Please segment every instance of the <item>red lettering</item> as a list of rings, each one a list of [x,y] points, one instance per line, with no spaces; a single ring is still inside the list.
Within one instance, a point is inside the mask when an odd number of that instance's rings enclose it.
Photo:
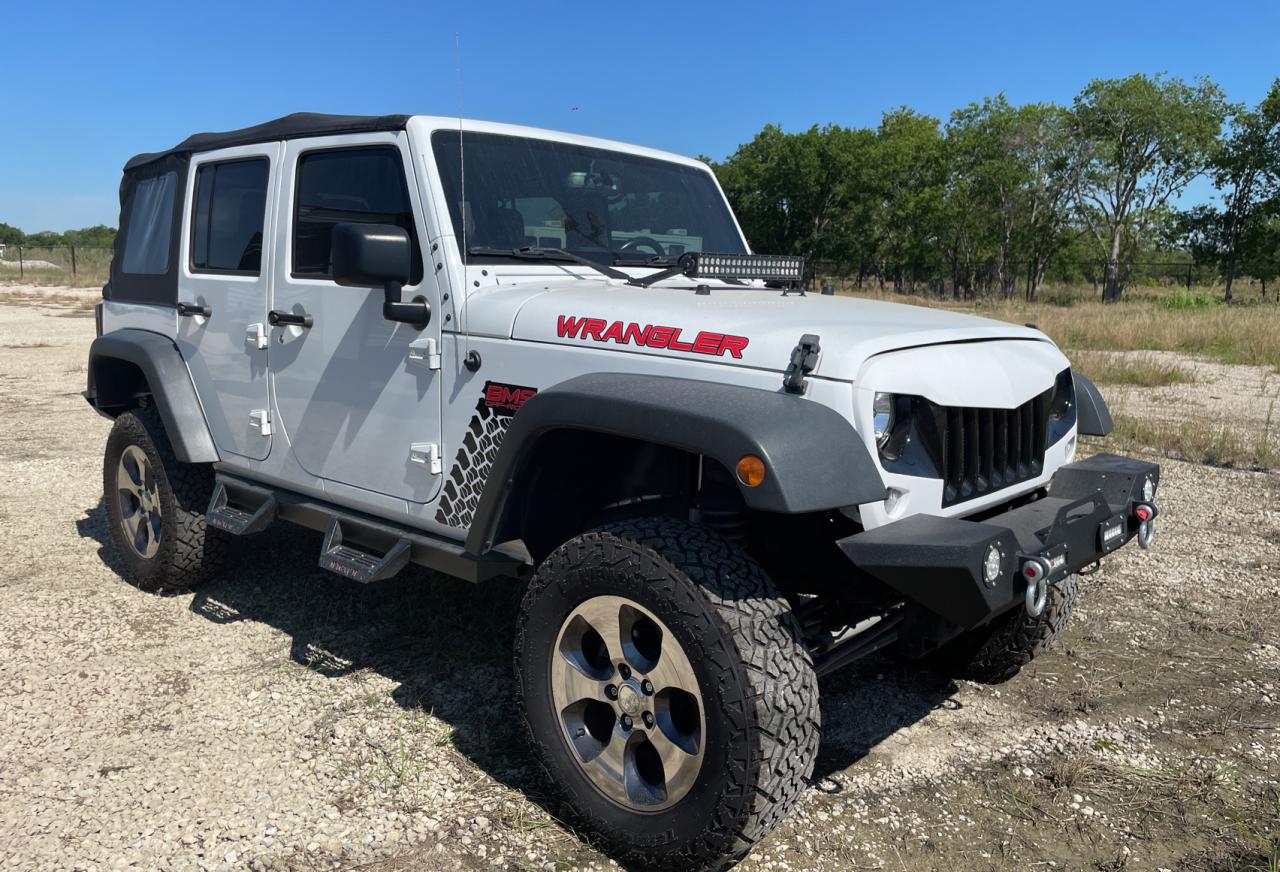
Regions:
[[[682,340],[683,328],[660,325],[643,325],[633,322],[607,322],[601,319],[560,315],[557,319],[557,336],[562,337],[589,339],[602,343],[611,341],[618,344],[633,344],[638,346],[718,356],[730,355],[740,360],[750,340],[746,337],[720,333],[713,331],[699,331],[692,342]],[[510,395],[502,401],[517,405],[524,400]]]
[[[647,344],[651,327],[647,325],[642,328],[634,322],[627,325],[622,342],[643,346]]]
[[[616,321],[610,324],[602,335],[600,341],[606,341],[611,340],[619,344],[624,344],[622,322]]]
[[[680,341],[680,336],[683,328],[675,328],[673,336],[667,347],[677,351],[688,352],[693,350],[693,346],[689,343]]]
[[[490,384],[486,389],[486,404],[491,406],[494,405],[501,405],[504,401],[504,393],[506,389],[503,385],[495,384]]]
[[[729,335],[724,336],[722,346],[717,355],[722,356],[727,350],[735,359],[741,359],[743,350],[749,345],[749,339],[743,336]]]
[[[576,339],[584,319],[563,315],[558,316],[557,327],[558,336],[562,338],[566,336]]]
[[[667,348],[674,332],[674,328],[659,326],[651,326],[646,344],[650,347],[657,348]]]
[[[712,355],[716,355],[720,354],[720,349],[724,336],[718,333],[704,331],[700,331],[696,337],[693,346],[693,351],[699,353]]]

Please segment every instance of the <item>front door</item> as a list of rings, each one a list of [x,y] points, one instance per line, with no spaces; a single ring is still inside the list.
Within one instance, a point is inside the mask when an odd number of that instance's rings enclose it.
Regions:
[[[343,288],[330,279],[330,239],[333,226],[344,221],[404,226],[413,243],[413,276],[401,294],[405,301],[423,296],[437,314],[441,310],[434,269],[424,270],[422,211],[403,132],[297,140],[285,144],[281,190],[277,210],[277,251],[282,253],[273,269],[272,310],[278,314],[270,345],[270,366],[279,426],[300,466],[313,476],[417,503],[430,502],[441,484],[439,457],[441,390],[438,358],[432,356],[441,334],[438,316],[424,329],[382,318],[383,288]],[[284,323],[308,315],[310,326]]]
[[[273,264],[270,246],[262,245],[273,229],[275,185],[273,169],[280,159],[282,145],[270,143],[219,151],[199,156],[190,166],[190,198],[184,217],[183,255],[179,276],[179,311],[177,343],[189,367],[215,443],[223,459],[234,462],[236,456],[257,460],[266,458],[270,449],[267,331],[268,289]]]

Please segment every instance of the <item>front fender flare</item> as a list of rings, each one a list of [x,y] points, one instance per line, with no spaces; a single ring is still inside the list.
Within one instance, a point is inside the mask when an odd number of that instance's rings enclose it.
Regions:
[[[753,453],[765,461],[767,475],[761,486],[739,486],[748,508],[779,513],[799,513],[843,508],[884,499],[887,493],[874,461],[849,421],[831,408],[796,395],[699,380],[614,373],[595,373],[575,377],[539,392],[521,405],[505,436],[479,502],[466,542],[468,550],[479,555],[491,549],[506,517],[507,499],[515,478],[542,436],[557,429],[578,429],[626,437],[708,456],[732,472],[741,456]]]
[[[121,361],[137,367],[145,378],[146,386],[161,417],[168,438],[178,460],[191,463],[216,462],[219,457],[188,369],[176,345],[166,336],[148,331],[128,328],[106,333],[93,341],[89,351],[87,399],[96,409],[109,417],[114,417],[137,405],[132,383],[117,383],[112,361]]]
[[[1075,388],[1079,434],[1093,436],[1105,436],[1111,433],[1114,425],[1107,405],[1101,393],[1091,380],[1073,369],[1072,374]]]

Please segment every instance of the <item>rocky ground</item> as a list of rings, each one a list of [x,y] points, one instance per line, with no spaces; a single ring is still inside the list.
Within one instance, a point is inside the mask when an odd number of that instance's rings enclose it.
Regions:
[[[0,288],[0,615],[0,869],[573,869],[612,865],[561,820],[563,810],[529,764],[511,706],[510,640],[518,592],[504,581],[477,586],[416,573],[366,589],[316,569],[317,536],[280,528],[252,540],[215,581],[195,594],[154,597],[126,585],[113,569],[100,499],[102,447],[109,427],[80,398],[95,292]],[[1280,844],[1280,475],[1165,462],[1159,546],[1147,555],[1129,547],[1084,581],[1080,607],[1059,648],[1001,687],[960,683],[886,659],[867,661],[823,683],[824,740],[818,770],[797,814],[759,845],[742,869],[1266,869]],[[1194,402],[1236,402],[1228,383]]]

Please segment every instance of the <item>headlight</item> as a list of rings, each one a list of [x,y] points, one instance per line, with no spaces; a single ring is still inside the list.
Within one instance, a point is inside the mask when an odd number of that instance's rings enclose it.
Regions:
[[[1074,403],[1074,382],[1070,368],[1058,373],[1050,406],[1050,416],[1055,420],[1062,420],[1071,410]]]
[[[895,398],[893,394],[889,393],[878,392],[874,395],[873,406],[873,429],[877,443],[881,449],[887,444],[889,437],[893,430]]]

